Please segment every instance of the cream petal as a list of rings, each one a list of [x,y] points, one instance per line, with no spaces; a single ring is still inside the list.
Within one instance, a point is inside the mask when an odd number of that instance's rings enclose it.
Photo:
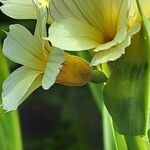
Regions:
[[[4,5],[3,4],[0,8],[3,13],[12,18],[19,19],[35,19],[37,16],[36,9],[34,5],[33,4],[32,0],[1,0],[1,1]]]
[[[11,25],[10,27],[10,31],[11,32],[7,33],[7,37],[4,41],[3,47],[3,51],[4,55],[13,61],[26,66],[37,69],[41,69],[43,65],[43,57],[42,50],[41,46],[30,32],[24,27],[21,25],[17,24],[15,25]]]
[[[61,19],[68,18],[68,17],[72,17],[80,20],[90,24],[91,25],[97,28],[99,28],[100,24],[101,17],[99,16],[100,12],[99,10],[101,9],[100,7],[99,0],[86,0],[86,3],[85,1],[77,0],[51,0],[50,3],[50,13],[53,19],[57,21]]]
[[[68,18],[70,19],[64,19],[58,22],[53,23],[51,27],[49,29],[49,35],[48,39],[52,44],[54,46],[64,50],[69,50],[74,51],[91,49],[96,47],[99,45],[100,41],[103,41],[103,39],[100,32],[99,31],[94,29],[93,27],[78,20],[73,18]]]
[[[64,1],[56,0],[51,0],[49,6],[50,10],[50,14],[54,20],[58,21],[65,18],[70,17],[78,18],[79,19],[86,22],[86,18],[84,17],[82,13],[79,9],[76,3],[74,2],[76,1],[70,0],[62,0]]]
[[[94,48],[94,52],[100,52],[98,51],[109,49],[115,46],[116,45],[121,43],[125,40],[127,32],[128,28],[127,30],[127,25],[125,24],[123,25],[121,26],[123,27],[121,27],[112,41],[104,43],[105,44],[99,44],[96,48],[95,50]]]
[[[103,27],[104,33],[106,36],[107,39],[109,37],[111,39],[116,36],[117,33],[121,30],[123,26],[127,26],[127,22],[130,8],[131,4],[130,5],[130,0],[108,0],[106,4],[106,1],[104,0],[100,0],[101,6],[101,18],[102,16],[101,22],[102,20],[101,24],[103,24]],[[120,32],[127,32],[124,30]]]
[[[62,50],[55,48],[53,48],[50,53],[49,56],[48,61],[46,65],[44,74],[42,82],[42,85],[43,89],[47,90],[48,89],[55,83],[57,75],[58,75],[62,66],[62,64],[64,61],[64,52]]]
[[[88,0],[84,1],[80,0],[51,0],[50,3],[50,12],[52,17],[57,21],[64,18],[73,17],[82,21],[86,21],[87,22],[95,28],[107,36],[112,38],[115,35],[117,27],[119,31],[120,24],[118,28],[118,20],[124,22],[120,19],[127,20],[128,13],[130,6],[130,0],[107,0],[107,3],[106,0]]]
[[[94,56],[91,63],[92,66],[96,66],[100,64],[105,63],[109,61],[113,61],[119,58],[120,56],[121,58],[121,55],[125,53],[125,49],[126,45],[119,44],[111,48],[104,51],[97,52]]]
[[[19,105],[37,88],[40,86],[41,86],[41,77],[40,74],[42,73],[36,70],[31,69],[27,67],[21,67],[15,71],[4,81],[2,89],[3,89],[2,96],[2,101],[3,109],[8,111],[15,110],[16,110]]]
[[[92,60],[91,65],[94,66],[98,65],[102,63],[105,63],[109,61],[113,61],[119,58],[120,56],[121,58],[121,55],[125,53],[125,48],[129,46],[131,43],[131,39],[135,33],[136,35],[137,31],[138,33],[140,29],[140,25],[138,24],[135,25],[131,28],[130,28],[124,41],[121,43],[109,49],[95,53],[95,54]]]
[[[37,14],[37,21],[34,35],[37,40],[38,40],[41,45],[41,47],[44,47],[45,41],[43,38],[43,37],[47,37],[46,26],[47,21],[48,17],[47,10],[46,6],[42,5],[43,4],[36,0],[33,0],[34,3],[36,8]]]
[[[117,43],[117,42],[113,40],[111,41],[103,44],[99,44],[93,51],[95,52],[99,52],[99,51],[108,49],[116,45]]]
[[[106,50],[112,48],[121,43],[125,40],[128,28],[127,23],[129,15],[130,6],[131,6],[130,0],[108,0],[106,4],[106,0],[92,0],[94,1],[88,0],[84,1],[80,0],[51,0],[50,5],[50,12],[53,18],[58,22],[50,28],[50,35],[49,39],[52,43],[55,46],[61,49],[75,51],[82,50],[86,50],[95,48],[93,51],[98,52],[102,50]],[[75,18],[78,20],[80,20],[86,24],[90,25],[92,27],[97,31],[95,32],[99,31],[99,36],[95,38],[95,34],[90,34],[86,35],[85,32],[83,35],[83,32],[85,28],[83,25],[83,29],[79,23],[70,24],[74,22],[74,21],[67,22],[64,18],[68,18],[70,17]],[[73,35],[71,38],[71,34]],[[94,42],[93,44],[93,40],[94,38]],[[87,30],[86,33],[88,33]]]

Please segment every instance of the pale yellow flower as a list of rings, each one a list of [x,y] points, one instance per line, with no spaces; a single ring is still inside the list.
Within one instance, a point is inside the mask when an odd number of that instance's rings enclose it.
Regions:
[[[135,19],[134,13],[131,12],[131,7],[132,1],[130,0],[71,0],[51,0],[49,5],[50,11],[51,16],[55,21],[49,29],[49,35],[48,39],[54,46],[64,50],[77,51],[81,51],[88,50],[92,51],[93,55],[93,59],[92,60],[91,65],[95,66],[109,61],[113,61],[120,57],[121,55],[125,53],[125,48],[130,45],[132,36],[137,33],[140,29],[140,25],[135,23],[133,20]]]
[[[6,111],[16,110],[19,105],[36,89],[41,86],[47,91],[55,82],[65,85],[72,86],[80,86],[86,84],[92,77],[93,73],[88,62],[76,56],[74,56],[65,53],[61,50],[57,48],[51,47],[49,43],[42,38],[47,36],[46,32],[47,12],[44,7],[42,7],[40,3],[37,3],[38,10],[37,13],[37,21],[36,28],[34,36],[24,27],[22,25],[16,24],[10,26],[10,30],[8,33],[3,45],[3,52],[6,57],[15,62],[23,66],[13,72],[4,82],[2,88],[3,89],[2,96],[2,103],[3,109],[8,110]]]

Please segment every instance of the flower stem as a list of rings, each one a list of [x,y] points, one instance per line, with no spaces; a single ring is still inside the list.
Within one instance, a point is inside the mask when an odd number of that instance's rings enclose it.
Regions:
[[[132,149],[139,150],[149,150],[150,148],[150,146],[147,139],[145,137],[137,136],[132,137],[128,136],[125,136],[126,141],[128,149],[129,150],[134,150]]]
[[[15,150],[22,150],[22,144],[20,128],[19,119],[17,111],[10,112],[6,114],[2,108],[0,108],[0,149],[5,150],[11,150],[13,148]],[[6,77],[8,76],[9,72],[8,66],[6,61],[2,53],[1,48],[1,42],[0,44],[0,93],[2,93],[2,84]]]

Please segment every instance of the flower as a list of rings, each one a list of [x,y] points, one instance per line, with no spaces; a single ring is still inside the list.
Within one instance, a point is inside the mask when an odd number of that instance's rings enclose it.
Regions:
[[[51,0],[49,6],[51,16],[55,21],[49,29],[49,37],[47,38],[52,44],[54,46],[63,50],[78,51],[90,50],[93,54],[93,58],[91,64],[91,65],[95,66],[104,63],[118,59],[121,55],[125,53],[125,48],[130,45],[132,36],[137,33],[140,29],[140,25],[133,21],[135,17],[131,9],[131,4],[132,4],[130,0],[108,0],[107,2],[104,0],[72,0],[67,1],[59,0]]]
[[[37,19],[37,12],[36,8],[37,9],[35,4],[33,3],[37,3],[37,2],[41,4],[44,8],[48,7],[48,0],[0,0],[1,4],[2,2],[3,4],[0,8],[3,13],[12,18],[17,19]]]
[[[3,52],[6,57],[13,61],[22,65],[23,66],[14,71],[4,82],[2,88],[3,89],[2,96],[2,103],[3,109],[9,111],[16,110],[19,105],[36,89],[41,86],[47,91],[55,82],[66,85],[73,86],[77,86],[86,84],[92,77],[92,70],[89,66],[89,63],[80,58],[79,57],[64,53],[63,51],[57,48],[51,47],[49,43],[45,41],[42,37],[46,37],[46,29],[47,15],[44,15],[44,19],[42,15],[48,12],[38,3],[37,4],[39,8],[35,33],[34,36],[24,27],[18,24],[12,25],[10,26],[10,30],[8,33],[3,45]]]
[[[56,48],[51,48],[48,44],[48,50],[46,46],[43,48],[41,44],[38,39],[37,39],[24,27],[18,24],[14,25],[10,25],[10,31],[11,32],[7,33],[7,37],[4,41],[3,50],[4,55],[11,60],[12,60],[17,63],[24,65],[18,69],[11,74],[6,80],[3,84],[3,92],[2,94],[3,108],[8,111],[17,109],[18,105],[23,102],[26,97],[30,94],[37,88],[42,85],[43,89],[49,89],[54,83],[58,74],[59,74],[60,70],[62,66],[61,65],[64,61],[64,57],[63,52]]]

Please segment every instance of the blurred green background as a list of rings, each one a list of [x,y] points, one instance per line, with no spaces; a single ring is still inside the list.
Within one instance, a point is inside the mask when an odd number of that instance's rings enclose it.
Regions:
[[[25,150],[98,150],[103,149],[102,134],[102,119],[92,95],[88,85],[81,87],[67,87],[60,85],[56,84],[49,90],[45,92],[41,87],[33,93],[19,108],[19,114],[20,118],[23,141],[23,145]],[[8,31],[9,25],[18,23],[23,25],[29,29],[33,34],[35,25],[35,21],[27,20],[25,21],[12,19],[4,15],[0,11],[0,39],[3,40],[7,36],[2,30]],[[20,66],[12,62],[8,60],[11,72]]]

